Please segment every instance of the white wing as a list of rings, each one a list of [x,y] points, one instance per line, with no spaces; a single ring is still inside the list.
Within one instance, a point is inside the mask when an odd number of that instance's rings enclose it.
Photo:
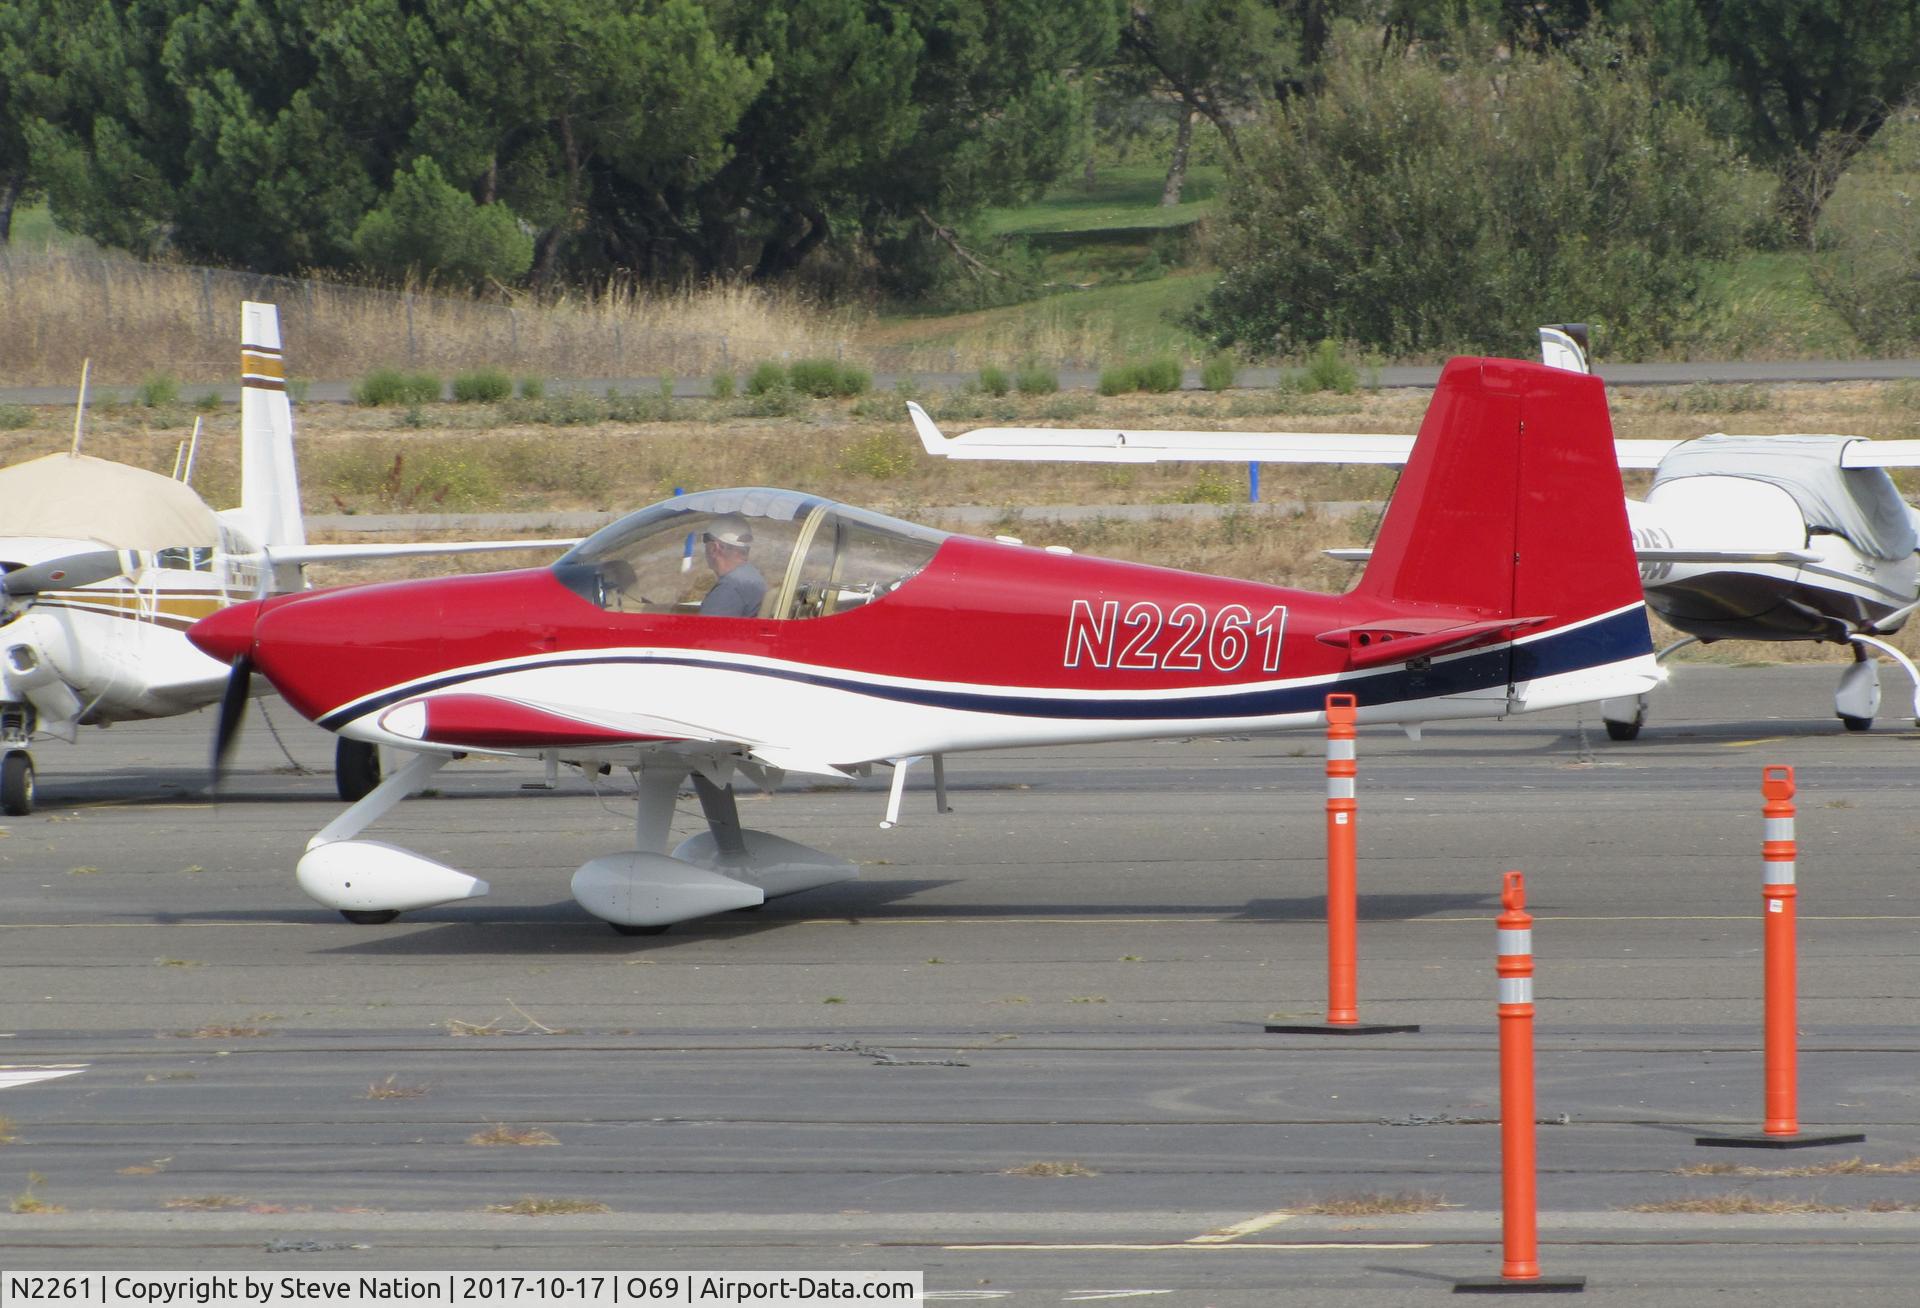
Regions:
[[[1404,465],[1415,439],[1412,435],[1361,433],[1245,432],[998,427],[976,429],[952,438],[945,437],[918,404],[908,402],[909,414],[925,451],[939,458],[986,460],[1143,463],[1161,462],[1306,463]],[[1620,467],[1651,469],[1682,440],[1616,440]]]

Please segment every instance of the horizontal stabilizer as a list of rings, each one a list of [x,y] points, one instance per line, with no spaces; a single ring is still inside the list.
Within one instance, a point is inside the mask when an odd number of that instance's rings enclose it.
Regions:
[[[1821,555],[1803,550],[1779,549],[1746,550],[1648,548],[1635,550],[1636,560],[1643,563],[1717,563],[1738,564],[1753,563],[1806,564],[1820,562]]]
[[[1516,617],[1460,624],[1449,619],[1421,619],[1398,616],[1380,621],[1320,632],[1315,638],[1321,643],[1347,650],[1349,665],[1359,667],[1426,657],[1498,643],[1514,638],[1519,632],[1550,620],[1545,617]]]
[[[1820,556],[1809,551],[1773,549],[1749,550],[1677,549],[1646,548],[1634,550],[1636,561],[1642,563],[1761,563],[1802,564],[1819,562]],[[1371,548],[1330,548],[1322,551],[1325,556],[1338,561],[1364,563],[1372,556]]]

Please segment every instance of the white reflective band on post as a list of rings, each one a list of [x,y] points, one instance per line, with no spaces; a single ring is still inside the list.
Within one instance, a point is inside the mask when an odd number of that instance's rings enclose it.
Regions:
[[[1326,757],[1330,760],[1353,760],[1356,756],[1355,751],[1356,741],[1351,739],[1328,739],[1327,744],[1327,753]]]
[[[1765,818],[1764,823],[1764,840],[1771,842],[1776,841],[1789,841],[1794,839],[1794,819],[1790,817],[1784,818]]]
[[[1355,799],[1355,779],[1350,777],[1328,777],[1327,782],[1327,798],[1332,799]]]
[[[1504,1005],[1533,1003],[1533,982],[1531,977],[1499,978],[1499,1003]]]
[[[1497,929],[1497,940],[1496,953],[1501,956],[1528,955],[1532,954],[1531,929]]]
[[[1792,885],[1796,883],[1796,861],[1767,862],[1763,864],[1763,885]]]

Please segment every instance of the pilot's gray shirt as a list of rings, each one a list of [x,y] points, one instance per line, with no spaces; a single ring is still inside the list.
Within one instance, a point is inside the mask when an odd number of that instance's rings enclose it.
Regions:
[[[699,613],[706,616],[755,617],[767,588],[766,580],[751,562],[743,562],[719,578],[700,603]]]

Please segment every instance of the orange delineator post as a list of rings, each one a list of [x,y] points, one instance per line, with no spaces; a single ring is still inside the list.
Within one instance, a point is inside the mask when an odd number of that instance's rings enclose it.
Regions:
[[[1764,1134],[1772,1136],[1797,1135],[1797,1047],[1796,948],[1797,844],[1795,836],[1794,772],[1791,766],[1773,765],[1763,768],[1764,1032]]]
[[[1695,1137],[1700,1146],[1786,1149],[1864,1142],[1864,1132],[1801,1134],[1797,1111],[1797,846],[1794,821],[1796,784],[1792,766],[1767,765],[1762,772],[1763,810],[1763,1131],[1757,1135]]]
[[[1503,1206],[1503,1262],[1500,1276],[1511,1279],[1539,1278],[1536,1196],[1532,917],[1524,911],[1524,877],[1520,871],[1508,871],[1503,878],[1502,903],[1505,910],[1497,919],[1497,964]]]
[[[1355,1025],[1359,1022],[1357,991],[1357,821],[1356,778],[1357,700],[1353,694],[1329,694],[1326,699],[1327,743],[1325,771],[1327,784],[1326,813],[1327,866],[1328,1007],[1326,1020],[1329,1025]]]

